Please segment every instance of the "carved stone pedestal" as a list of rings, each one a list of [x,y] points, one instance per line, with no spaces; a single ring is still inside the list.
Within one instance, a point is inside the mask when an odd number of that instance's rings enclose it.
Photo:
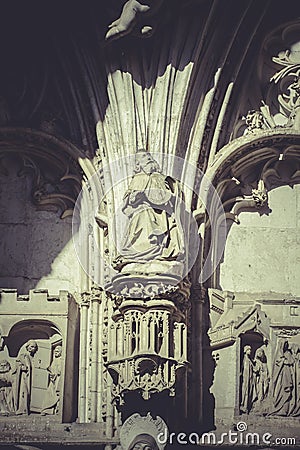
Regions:
[[[109,331],[108,369],[112,376],[114,384],[113,389],[113,400],[123,403],[124,393],[131,391],[139,391],[145,400],[149,399],[151,394],[167,391],[172,397],[175,393],[176,379],[179,371],[184,371],[187,365],[187,327],[184,313],[176,306],[175,302],[165,298],[155,298],[151,300],[133,299],[126,299],[122,300],[118,297],[119,306],[116,310]],[[142,288],[147,289],[147,284],[141,284]]]

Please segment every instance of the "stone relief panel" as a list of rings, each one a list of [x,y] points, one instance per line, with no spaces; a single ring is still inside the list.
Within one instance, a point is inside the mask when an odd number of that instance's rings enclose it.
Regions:
[[[1,359],[0,362],[0,415],[7,415],[14,414],[15,410],[14,398],[13,393],[13,379],[12,368],[9,362],[5,359]]]
[[[14,357],[10,349],[4,346],[0,353],[0,414],[5,416],[12,415],[21,416],[33,414],[50,415],[58,415],[60,411],[60,407],[62,388],[62,382],[61,378],[63,365],[61,340],[60,336],[56,335],[49,339],[29,339],[23,346],[22,343],[16,356]]]
[[[280,338],[278,341],[274,359],[273,361],[272,382],[272,389],[271,394],[273,407],[271,411],[270,415],[289,416],[300,416],[300,386],[299,382],[300,358],[300,346],[298,342],[290,343],[288,339]]]
[[[242,365],[241,382],[241,395],[240,412],[249,414],[248,413],[253,410],[258,412],[262,412],[264,408],[264,403],[269,393],[269,389],[270,379],[266,354],[265,351],[264,346],[259,347],[255,352],[254,358],[251,357],[252,349],[250,345],[246,345],[243,350],[244,354]]]
[[[241,413],[274,416],[296,417],[300,415],[300,376],[299,372],[300,368],[300,343],[282,337],[278,339],[274,355],[269,362],[267,355],[266,345],[257,348],[253,357],[253,348],[249,345],[245,345],[242,351],[244,355],[242,363],[240,383],[241,383],[240,410]]]
[[[60,409],[61,393],[61,385],[62,363],[62,347],[59,345],[54,348],[53,353],[53,359],[50,365],[47,369],[49,373],[47,390],[44,398],[42,411],[41,412],[42,415],[52,414],[58,414]]]

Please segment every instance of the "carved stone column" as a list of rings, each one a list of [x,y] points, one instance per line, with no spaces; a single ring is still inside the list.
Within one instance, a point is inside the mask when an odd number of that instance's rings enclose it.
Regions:
[[[87,384],[88,362],[88,332],[89,328],[88,323],[88,316],[89,312],[90,302],[89,294],[85,292],[81,294],[80,317],[80,356],[79,379],[79,397],[78,416],[80,422],[87,422]]]
[[[98,422],[98,402],[101,402],[99,386],[102,384],[102,374],[100,368],[99,352],[99,348],[101,340],[100,329],[100,325],[102,321],[102,318],[100,313],[101,309],[100,309],[102,298],[102,290],[96,287],[93,287],[91,295],[91,330],[92,334],[91,339],[91,385],[90,389],[91,401],[91,416],[90,418],[91,422]]]

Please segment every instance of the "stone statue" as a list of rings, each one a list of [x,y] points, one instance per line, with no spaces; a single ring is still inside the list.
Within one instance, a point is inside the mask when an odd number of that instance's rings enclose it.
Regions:
[[[266,399],[268,394],[269,388],[269,384],[270,380],[266,356],[263,348],[260,347],[256,350],[254,360],[255,368],[254,368],[256,376],[256,382],[257,402],[261,402]]]
[[[249,413],[252,408],[254,402],[257,398],[256,386],[255,382],[254,373],[254,364],[251,358],[251,346],[247,344],[244,348],[244,356],[242,366],[242,379],[241,398],[240,409],[242,413]]]
[[[184,261],[184,235],[180,213],[180,199],[182,195],[179,183],[161,173],[159,166],[150,153],[144,150],[139,150],[136,155],[136,165],[135,172],[125,196],[122,211],[128,217],[129,222],[119,254],[114,263],[115,269],[120,270],[126,265],[136,263],[148,263],[152,261]]]
[[[59,345],[55,347],[53,354],[54,354],[54,358],[51,364],[48,368],[49,376],[49,382],[47,390],[44,399],[41,415],[45,415],[49,414],[51,415],[59,413],[59,408],[61,385],[61,379],[62,357],[62,347]]]
[[[164,0],[128,0],[124,5],[120,17],[109,25],[109,29],[105,37],[106,40],[110,40],[117,39],[132,32],[134,28],[138,26],[138,23],[143,16],[150,16],[156,13]],[[143,36],[148,36],[152,34],[153,28],[150,24],[146,24],[140,27],[139,32]]]
[[[274,363],[272,377],[273,386],[272,387],[273,410],[270,415],[288,416],[290,412],[292,398],[294,391],[294,370],[295,362],[287,340],[283,339],[280,339],[277,346]]]
[[[12,389],[13,381],[13,377],[10,363],[6,360],[1,360],[0,363],[0,415],[9,415],[14,413],[15,409],[14,405],[13,392],[13,387]]]
[[[16,412],[17,415],[30,413],[30,405],[32,382],[32,375],[34,364],[34,357],[39,348],[35,340],[29,340],[25,346],[26,352],[18,355],[16,362],[16,367],[14,371],[16,380],[15,385],[14,393]]]

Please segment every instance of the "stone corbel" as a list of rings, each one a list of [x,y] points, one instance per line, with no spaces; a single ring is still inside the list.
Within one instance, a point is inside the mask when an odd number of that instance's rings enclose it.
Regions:
[[[248,195],[240,196],[235,198],[235,203],[231,211],[226,213],[226,217],[232,220],[238,224],[240,223],[238,216],[241,212],[245,211],[256,211],[261,209],[267,206],[268,202],[268,193],[264,182],[261,178],[258,182],[257,189],[252,189],[252,194]]]

